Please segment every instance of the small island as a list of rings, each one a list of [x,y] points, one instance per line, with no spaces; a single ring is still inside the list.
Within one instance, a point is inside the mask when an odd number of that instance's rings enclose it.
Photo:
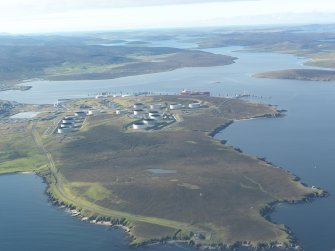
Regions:
[[[289,69],[287,70],[273,71],[258,73],[254,75],[255,77],[260,78],[282,79],[292,79],[296,80],[313,81],[334,81],[335,79],[335,71],[331,70],[306,69]]]
[[[112,97],[105,96],[67,101],[54,106],[48,105],[35,106],[23,105],[7,106],[7,114],[13,114],[28,110],[40,113],[35,118],[11,121],[7,116],[0,120],[0,131],[2,139],[0,145],[0,173],[31,171],[41,175],[48,184],[47,193],[55,204],[66,208],[71,214],[92,223],[123,227],[130,235],[132,245],[139,245],[156,242],[182,242],[205,247],[216,247],[242,245],[257,247],[277,245],[284,248],[296,245],[286,226],[271,223],[267,217],[276,203],[281,202],[292,203],[324,195],[323,191],[314,187],[310,188],[300,183],[294,175],[263,160],[245,154],[231,146],[214,138],[215,134],[237,120],[261,117],[276,117],[282,115],[275,107],[241,99],[204,96],[161,95],[157,96],[118,96]]]

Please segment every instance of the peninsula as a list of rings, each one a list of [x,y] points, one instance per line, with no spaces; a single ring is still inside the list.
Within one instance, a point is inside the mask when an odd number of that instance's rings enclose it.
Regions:
[[[292,79],[296,80],[315,81],[334,81],[335,79],[335,71],[331,70],[308,69],[307,69],[289,69],[287,70],[273,71],[258,73],[253,76],[260,78],[282,79]]]
[[[0,173],[6,173],[24,171],[32,171],[44,177],[48,185],[48,193],[56,204],[68,207],[72,214],[93,223],[122,226],[132,237],[132,244],[136,245],[161,241],[184,242],[196,245],[218,247],[224,246],[232,247],[237,244],[248,245],[254,247],[277,245],[281,247],[288,247],[295,244],[285,226],[272,223],[266,217],[273,204],[280,202],[296,202],[311,197],[322,196],[323,192],[316,188],[309,188],[300,183],[296,177],[284,170],[255,157],[246,155],[228,145],[213,138],[215,134],[236,120],[260,117],[275,117],[281,115],[275,107],[241,99],[203,96],[172,96],[152,96],[104,97],[73,100],[55,107],[49,105],[35,106],[13,106],[8,113],[13,114],[28,109],[40,112],[36,118],[11,124],[11,118],[1,118]]]

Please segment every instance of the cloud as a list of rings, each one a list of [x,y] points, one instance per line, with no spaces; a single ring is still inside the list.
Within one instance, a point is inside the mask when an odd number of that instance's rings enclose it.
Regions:
[[[13,13],[20,12],[28,14],[41,14],[78,10],[96,9],[113,8],[141,7],[148,6],[175,5],[186,4],[211,3],[227,2],[250,1],[260,1],[258,0],[56,0],[16,0],[4,1],[0,0],[0,13],[8,14]]]
[[[200,26],[257,24],[315,22],[319,21],[326,22],[334,22],[335,6],[332,0],[290,0],[220,0],[119,0],[16,0],[4,1],[0,0],[0,31],[13,32],[41,32],[95,30],[118,29],[132,29]]]

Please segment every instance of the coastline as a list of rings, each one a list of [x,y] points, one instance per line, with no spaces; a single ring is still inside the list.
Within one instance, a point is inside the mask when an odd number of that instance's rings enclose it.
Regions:
[[[237,242],[231,245],[227,245],[223,243],[219,245],[202,245],[196,242],[191,238],[186,240],[177,238],[176,235],[160,239],[154,239],[134,244],[130,243],[136,238],[132,232],[132,225],[128,222],[126,218],[120,218],[90,216],[82,212],[76,205],[68,204],[62,201],[49,191],[50,185],[45,175],[36,174],[41,176],[47,185],[46,194],[48,197],[50,202],[54,205],[62,208],[72,216],[88,223],[113,227],[122,229],[126,233],[129,238],[129,244],[135,246],[143,246],[166,243],[173,244],[181,243],[193,246],[202,249],[220,249],[223,247],[231,250],[232,249],[244,246],[252,248],[260,249],[276,247],[278,248],[285,249],[293,248],[297,250],[301,250],[301,246],[299,244],[299,240],[295,238],[294,233],[285,225],[284,231],[289,235],[289,244],[284,244],[276,242],[266,243],[260,243],[256,246],[248,242]],[[260,210],[260,215],[273,224],[278,224],[271,220],[271,215],[279,203],[294,204],[310,202],[317,198],[320,198],[328,196],[327,192],[317,188],[314,189],[318,189],[313,193],[306,194],[303,198],[291,201],[281,200],[273,201]],[[246,119],[233,120],[218,127],[207,135],[214,138],[216,135],[235,122],[252,119],[265,118],[272,118],[284,116],[282,111],[278,111],[275,115],[271,114],[267,114]],[[279,168],[284,170],[291,176],[293,181],[300,181],[300,178],[294,175],[281,167],[278,167],[267,161],[263,158],[258,158],[254,156],[248,155],[266,163],[273,168]],[[234,150],[244,154],[241,149],[235,148],[233,146]],[[298,182],[305,187],[308,187],[305,183]],[[226,144],[225,139],[220,143]]]
[[[48,197],[50,202],[54,205],[62,208],[72,216],[88,223],[118,228],[122,229],[126,233],[129,238],[129,244],[136,246],[143,246],[166,243],[173,244],[181,243],[191,245],[203,249],[219,249],[223,247],[228,249],[232,249],[243,246],[248,246],[251,248],[262,248],[279,247],[284,249],[287,248],[299,248],[298,241],[288,227],[285,225],[285,231],[289,236],[290,245],[283,245],[277,242],[261,243],[239,242],[229,245],[222,243],[213,245],[211,244],[207,244],[203,245],[198,243],[190,237],[189,239],[182,239],[175,236],[178,232],[171,236],[165,238],[148,240],[143,242],[131,243],[132,241],[136,239],[132,231],[132,224],[126,220],[128,218],[116,218],[99,216],[95,216],[91,206],[91,208],[87,208],[86,212],[76,205],[75,200],[70,200],[70,204],[62,201],[62,194],[64,193],[58,191],[58,197],[50,191],[50,186],[56,186],[57,180],[61,180],[61,177],[57,178],[53,172],[50,169],[43,172],[18,172],[16,173],[29,174],[34,174],[42,178],[44,182],[47,186],[45,192]],[[314,200],[315,198],[327,196],[327,192],[320,190],[320,193],[312,193],[308,194],[303,198],[293,201],[278,200],[270,203],[260,210],[260,215],[267,220],[275,224],[277,224],[271,221],[271,214],[276,208],[277,204],[282,203],[295,204],[308,202]],[[275,118],[283,116],[284,110],[277,110],[277,113],[266,114],[249,118],[244,118],[236,120],[232,120],[216,128],[207,135],[213,138],[219,133],[232,124],[236,122],[253,119],[264,118]],[[258,158],[254,156],[248,155],[266,163],[273,168],[283,168],[274,166],[274,165],[263,158]],[[284,169],[291,176],[293,181],[299,181],[300,179]],[[241,149],[232,147],[234,150],[242,154],[247,155],[243,153]],[[90,209],[93,215],[87,214]],[[306,187],[308,185],[298,182]],[[220,143],[227,144],[224,140]],[[15,173],[6,173],[10,175]],[[66,197],[63,198],[66,202]],[[217,138],[216,140],[220,142]]]

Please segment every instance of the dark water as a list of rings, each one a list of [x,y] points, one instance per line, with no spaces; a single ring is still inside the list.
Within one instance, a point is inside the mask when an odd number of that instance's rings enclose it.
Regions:
[[[334,194],[335,174],[335,82],[310,82],[287,80],[275,80],[257,79],[250,76],[259,71],[293,68],[303,68],[302,59],[298,59],[293,56],[268,53],[230,53],[232,47],[209,50],[218,53],[228,53],[239,58],[236,64],[220,67],[196,68],[187,68],[169,72],[137,76],[111,80],[91,81],[76,81],[54,82],[40,81],[32,83],[33,88],[27,92],[16,91],[0,92],[0,99],[14,100],[22,102],[35,103],[37,99],[41,103],[51,103],[60,98],[84,97],[90,94],[106,91],[117,92],[131,92],[146,91],[175,93],[184,88],[196,90],[209,90],[216,95],[231,95],[244,92],[256,95],[260,101],[277,105],[282,109],[289,110],[284,118],[251,120],[236,123],[222,132],[218,137],[228,139],[228,143],[240,148],[247,153],[263,157],[277,165],[291,171],[309,185],[319,186]],[[31,246],[31,250],[44,250],[47,245],[58,250],[130,250],[124,242],[122,233],[108,230],[102,227],[89,225],[78,221],[46,203],[46,198],[43,194],[44,186],[32,176],[0,176],[1,200],[0,250],[22,250],[21,242]],[[335,203],[334,196],[324,199],[319,199],[310,204],[294,205],[280,205],[272,217],[275,222],[288,224],[307,251],[328,251],[335,250]],[[149,250],[182,250],[186,247],[171,247],[159,246]],[[25,211],[31,214],[24,217],[19,214]],[[32,195],[35,199],[29,206]],[[43,246],[34,248],[34,244]]]
[[[144,251],[151,251],[192,250],[191,248],[180,246],[155,246],[148,248],[131,248],[126,241],[124,233],[121,231],[102,226],[85,223],[75,218],[64,212],[64,210],[53,206],[47,201],[47,197],[44,193],[45,185],[40,178],[34,175],[18,174],[0,176],[0,250],[3,251],[62,251],[129,251],[133,250]]]
[[[262,119],[237,122],[221,133],[219,137],[228,140],[228,143],[240,148],[247,153],[263,157],[275,164],[289,170],[298,176],[309,185],[319,186],[333,194],[335,193],[335,119],[334,109],[335,105],[335,83],[320,84],[312,83],[308,83],[296,94],[294,86],[289,86],[280,94],[272,93],[272,100],[282,108],[288,109],[287,115],[283,118],[273,119]],[[279,206],[272,219],[277,222],[284,223],[290,227],[307,250],[335,250],[335,219],[334,215],[335,209],[335,203],[334,196],[324,199],[320,199],[310,204],[296,205],[292,206],[284,205]]]

